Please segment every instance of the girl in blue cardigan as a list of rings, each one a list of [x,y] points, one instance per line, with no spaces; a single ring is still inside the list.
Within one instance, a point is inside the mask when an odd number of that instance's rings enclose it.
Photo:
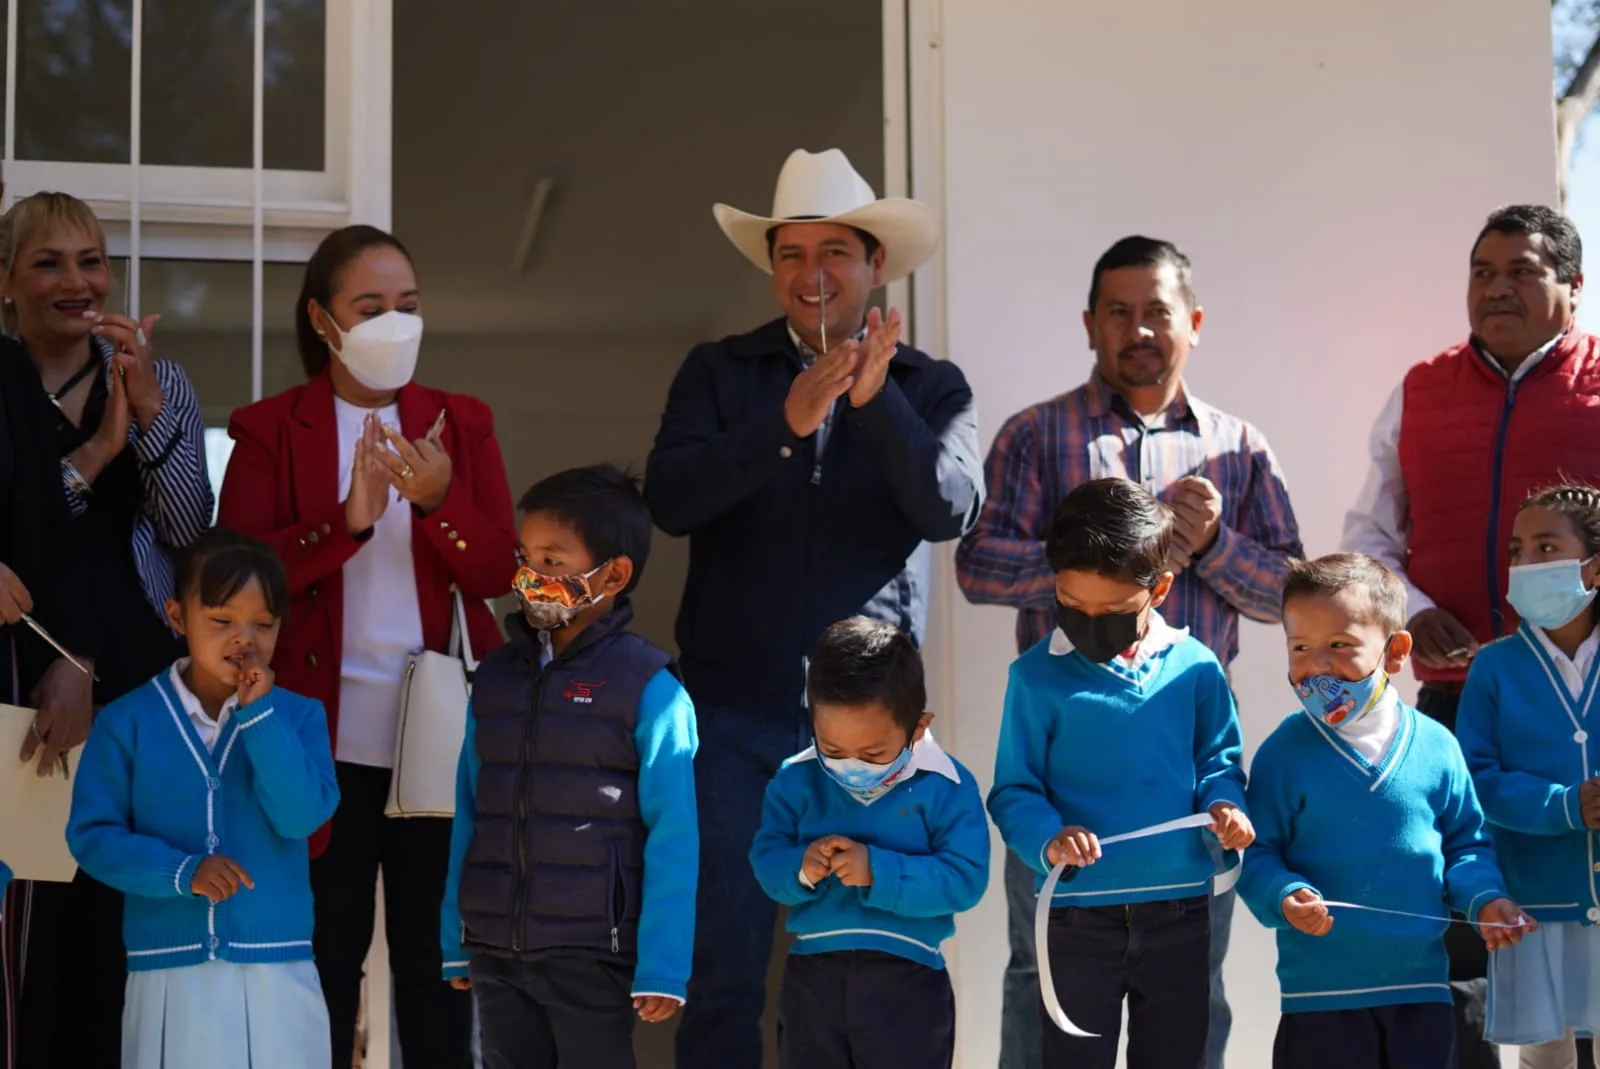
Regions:
[[[130,973],[124,1014],[123,1069],[272,1069],[331,1065],[329,1022],[312,954],[312,901],[307,840],[332,814],[339,798],[322,705],[274,686],[270,663],[288,596],[286,572],[270,548],[218,528],[191,545],[179,566],[168,618],[187,643],[190,655],[98,715],[80,760],[67,839],[82,869],[126,894],[124,933]]]
[[[1600,490],[1571,484],[1537,493],[1526,501],[1515,519],[1510,546],[1509,602],[1522,619],[1517,631],[1478,652],[1461,698],[1457,732],[1486,815],[1509,891],[1542,925],[1515,947],[1495,955],[1491,965],[1487,1039],[1521,1046],[1524,1069],[1576,1066],[1572,1035],[1600,1031],[1600,805],[1600,709],[1594,700],[1600,681],[1595,586],[1600,570]]]

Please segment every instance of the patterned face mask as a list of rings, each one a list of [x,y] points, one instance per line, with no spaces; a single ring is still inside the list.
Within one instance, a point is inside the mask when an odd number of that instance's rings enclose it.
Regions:
[[[606,595],[594,593],[590,583],[591,577],[610,564],[609,560],[584,573],[566,576],[551,576],[537,571],[525,564],[515,574],[512,585],[530,625],[539,630],[557,630],[569,624],[583,608],[599,602]]]

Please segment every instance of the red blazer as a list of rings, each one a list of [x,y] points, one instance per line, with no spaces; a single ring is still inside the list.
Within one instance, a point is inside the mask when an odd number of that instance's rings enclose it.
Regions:
[[[222,487],[218,523],[272,545],[285,564],[292,599],[273,660],[279,686],[323,701],[332,738],[337,739],[343,608],[342,567],[362,546],[347,531],[339,486],[337,426],[330,378],[326,372],[305,384],[235,411],[228,432],[236,442]],[[425,646],[434,652],[446,650],[453,614],[450,586],[456,583],[465,598],[473,653],[480,658],[504,641],[484,600],[506,594],[516,569],[517,538],[507,477],[488,406],[477,399],[410,384],[400,389],[397,400],[402,434],[413,440],[426,435],[442,408],[448,413],[441,441],[452,460],[452,482],[442,507],[425,518],[413,510],[412,551]],[[327,846],[326,826],[311,841],[313,857]]]

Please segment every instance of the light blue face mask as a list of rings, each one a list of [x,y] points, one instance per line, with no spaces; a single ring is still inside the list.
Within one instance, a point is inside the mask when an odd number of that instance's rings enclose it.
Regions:
[[[1586,587],[1582,572],[1591,560],[1565,560],[1514,566],[1509,569],[1508,601],[1521,618],[1534,626],[1547,629],[1560,627],[1574,619],[1588,608],[1596,596],[1596,591]]]
[[[1348,680],[1330,675],[1313,676],[1293,685],[1304,711],[1314,719],[1336,730],[1347,730],[1375,707],[1385,691],[1389,677],[1381,666],[1364,679]]]
[[[885,794],[897,784],[899,777],[911,760],[911,748],[905,747],[894,761],[886,764],[876,764],[858,759],[830,758],[817,755],[826,774],[860,803],[869,805]]]

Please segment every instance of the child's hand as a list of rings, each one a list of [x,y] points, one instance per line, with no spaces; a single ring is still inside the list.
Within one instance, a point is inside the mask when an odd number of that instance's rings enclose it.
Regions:
[[[852,844],[846,837],[835,835],[830,835],[814,840],[807,849],[802,860],[802,872],[812,885],[818,885],[829,876],[832,870],[831,859],[836,852]]]
[[[1580,814],[1584,825],[1591,830],[1600,830],[1600,777],[1583,782],[1580,786]]]
[[[866,845],[845,839],[846,845],[837,850],[830,859],[830,871],[839,878],[842,885],[855,887],[872,886],[873,880],[869,851]]]
[[[1224,849],[1242,851],[1253,843],[1255,835],[1252,825],[1248,817],[1241,809],[1229,802],[1219,802],[1210,807],[1209,811],[1214,821],[1209,827]]]
[[[197,867],[191,882],[191,893],[208,898],[214,905],[236,894],[241,886],[253,890],[256,884],[242,866],[226,857],[215,854],[206,856]]]
[[[1306,888],[1301,888],[1282,900],[1281,908],[1284,917],[1295,929],[1308,935],[1318,937],[1324,936],[1331,930],[1334,920],[1322,899],[1314,892]]]
[[[271,669],[259,662],[254,653],[247,653],[240,667],[237,693],[238,705],[242,708],[249,705],[263,697],[273,688],[275,676]]]
[[[1521,910],[1511,899],[1502,897],[1492,900],[1483,906],[1476,919],[1480,925],[1509,924],[1518,927],[1481,927],[1479,931],[1489,951],[1507,948],[1518,943],[1526,933],[1537,930],[1538,924],[1534,919],[1523,914]]]
[[[680,1003],[675,999],[664,996],[651,995],[635,997],[632,1002],[640,1020],[649,1023],[658,1023],[666,1021],[677,1013]]]
[[[469,977],[454,977],[447,981],[452,989],[463,991],[470,990],[472,985]]]
[[[1081,826],[1071,826],[1063,829],[1046,847],[1046,858],[1051,866],[1065,863],[1076,868],[1091,865],[1101,857],[1101,849],[1098,837]]]

